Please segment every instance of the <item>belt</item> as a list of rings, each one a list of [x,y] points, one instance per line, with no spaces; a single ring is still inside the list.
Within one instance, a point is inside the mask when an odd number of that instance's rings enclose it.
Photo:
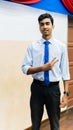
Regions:
[[[44,81],[42,81],[34,79],[33,82],[38,84],[42,86],[46,86]],[[59,84],[59,81],[55,81],[57,82],[51,82],[50,81],[49,86],[54,86]]]

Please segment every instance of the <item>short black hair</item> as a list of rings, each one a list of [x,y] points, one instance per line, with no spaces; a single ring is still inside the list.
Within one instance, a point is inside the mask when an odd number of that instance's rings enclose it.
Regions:
[[[41,23],[39,22],[46,18],[49,18],[51,20],[52,26],[54,24],[54,20],[52,16],[53,15],[51,15],[48,13],[43,13],[45,14],[41,14],[38,18],[38,22]]]

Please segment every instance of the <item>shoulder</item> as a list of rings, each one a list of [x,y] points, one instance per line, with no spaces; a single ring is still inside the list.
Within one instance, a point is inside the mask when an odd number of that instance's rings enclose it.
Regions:
[[[67,46],[67,43],[64,42],[57,39],[54,39],[54,43],[58,46],[64,48],[68,47]]]
[[[36,40],[38,41],[33,41],[29,46],[33,48],[39,46],[40,46],[41,42],[41,40]]]
[[[63,53],[67,53],[67,43],[61,41],[57,39],[54,39],[54,43],[55,47],[61,51]]]

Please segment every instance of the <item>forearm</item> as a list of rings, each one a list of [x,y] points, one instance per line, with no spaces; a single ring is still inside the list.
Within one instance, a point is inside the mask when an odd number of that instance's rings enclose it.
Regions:
[[[41,66],[39,67],[30,67],[27,72],[28,76],[30,74],[33,74],[43,71],[43,67]]]
[[[53,67],[56,62],[58,62],[58,60],[55,56],[55,59],[54,57],[52,61],[45,64],[41,66],[37,67],[30,67],[28,70],[27,74],[32,74],[37,73],[43,71],[47,71],[52,70]]]
[[[34,74],[39,72],[44,71],[50,70],[50,63],[47,63],[41,66],[35,67],[30,67],[27,72],[27,74]]]
[[[63,81],[64,85],[64,91],[68,91],[69,86],[69,82],[67,81]]]
[[[68,102],[68,95],[65,93],[64,94],[61,101],[60,106],[60,108],[65,108],[63,107],[67,106]],[[68,91],[68,87],[69,89],[68,85],[69,87],[68,82],[69,81],[63,81],[64,83],[64,92],[69,92]]]

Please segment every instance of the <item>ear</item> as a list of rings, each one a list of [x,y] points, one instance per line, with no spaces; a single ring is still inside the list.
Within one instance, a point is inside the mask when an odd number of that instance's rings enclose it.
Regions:
[[[53,30],[55,27],[55,25],[53,25]]]
[[[53,30],[55,27],[55,25],[53,25]]]
[[[39,24],[39,29],[41,33],[41,29]]]

